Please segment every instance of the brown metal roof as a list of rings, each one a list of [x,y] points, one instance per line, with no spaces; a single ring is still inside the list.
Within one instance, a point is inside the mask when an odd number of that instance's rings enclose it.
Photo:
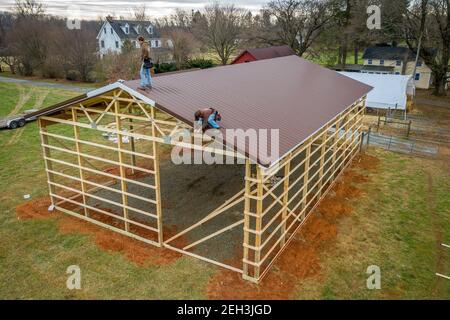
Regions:
[[[234,61],[236,61],[243,55],[248,52],[250,54],[257,60],[262,60],[275,58],[288,56],[292,55],[296,55],[296,54],[288,45],[284,45],[282,46],[274,46],[262,48],[254,48],[248,49],[241,53]]]
[[[141,93],[156,102],[157,106],[184,121],[192,123],[194,119],[194,114],[199,108],[212,107],[221,112],[223,119],[221,125],[226,129],[280,129],[279,158],[281,158],[321,128],[333,118],[371,91],[372,87],[346,77],[296,56],[289,56],[280,58],[257,61],[252,63],[232,65],[185,73],[179,73],[153,79],[153,89]],[[239,151],[267,166],[268,159],[259,158],[246,146],[236,146]],[[123,84],[135,91],[139,85],[139,81],[128,81]],[[272,164],[278,159],[270,159]]]

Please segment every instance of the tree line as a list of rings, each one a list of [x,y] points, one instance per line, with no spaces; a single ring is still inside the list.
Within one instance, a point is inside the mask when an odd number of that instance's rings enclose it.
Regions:
[[[366,47],[379,43],[394,43],[408,47],[415,53],[419,50],[420,57],[432,70],[436,88],[434,94],[445,95],[450,54],[450,0],[271,0],[256,14],[232,4],[211,3],[201,10],[193,11],[178,10],[172,15],[157,19],[149,18],[145,5],[134,9],[134,19],[139,20],[152,20],[166,38],[171,39],[174,64],[179,69],[188,66],[188,61],[197,55],[213,52],[221,64],[227,64],[241,49],[274,45],[289,45],[299,56],[316,60],[331,67],[337,64],[359,63],[361,53]],[[17,0],[13,12],[0,14],[0,60],[14,71],[26,75],[40,74],[50,77],[78,78],[83,81],[94,81],[105,67],[105,61],[99,63],[97,55],[98,46],[96,36],[102,21],[83,21],[81,30],[69,30],[63,19],[46,15],[43,5],[35,0]],[[370,30],[367,26],[368,13],[367,9],[371,4],[381,7],[381,30]],[[116,63],[122,68],[127,58],[134,54],[131,47],[122,57],[109,57],[109,69],[119,68]]]

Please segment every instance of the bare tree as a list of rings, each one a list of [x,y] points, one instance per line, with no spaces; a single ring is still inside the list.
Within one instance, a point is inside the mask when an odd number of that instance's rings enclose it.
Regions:
[[[165,34],[166,38],[170,39],[172,43],[173,59],[174,59],[178,70],[188,61],[196,46],[196,42],[195,38],[191,32],[178,28],[174,28]]]
[[[50,21],[46,19],[43,5],[33,0],[17,0],[14,8],[15,18],[13,25],[9,33],[8,50],[19,62],[18,67],[19,72],[25,75],[32,75],[37,68],[43,65],[47,57],[49,39],[46,35],[49,27]]]
[[[200,16],[196,15],[193,24],[193,29],[196,37],[215,50],[220,58],[222,64],[225,65],[229,60],[231,55],[235,52],[238,47],[240,38],[242,31],[242,23],[245,15],[245,11],[232,5],[222,5],[218,3],[214,3],[214,4],[206,6],[204,14]]]
[[[15,2],[14,11],[18,17],[27,18],[37,18],[45,14],[45,9],[42,3],[38,2],[35,0],[16,0]]]
[[[133,12],[133,16],[134,20],[139,21],[147,21],[150,19],[148,15],[147,14],[147,7],[145,3],[144,4],[134,7]]]
[[[446,96],[447,74],[449,71],[448,62],[450,59],[450,0],[412,0],[410,6],[404,25],[405,31],[405,39],[410,49],[415,52],[419,51],[420,57],[431,68],[433,75],[435,87],[433,94],[439,96]]]
[[[96,39],[96,33],[92,30],[86,28],[82,28],[79,30],[70,30],[66,28],[58,28],[57,35],[54,37],[55,39],[53,54],[57,54],[63,58],[63,62],[65,71],[73,70],[78,72],[80,81],[88,82],[92,80],[89,76],[95,65],[97,60],[96,51],[97,46]]]
[[[303,55],[323,31],[332,18],[332,11],[329,6],[330,0],[275,0],[268,3],[263,10],[262,29],[261,36],[263,40],[269,44],[284,44],[288,45],[296,51],[299,56]]]

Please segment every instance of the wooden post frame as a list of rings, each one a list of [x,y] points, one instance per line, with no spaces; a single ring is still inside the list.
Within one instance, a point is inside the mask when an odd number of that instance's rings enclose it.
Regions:
[[[279,160],[278,166],[268,169],[233,151],[219,151],[206,145],[200,146],[190,143],[182,143],[170,138],[180,129],[187,129],[193,134],[192,126],[176,119],[120,89],[115,89],[110,92],[58,110],[39,119],[42,149],[52,205],[60,211],[116,232],[158,247],[164,247],[242,274],[244,279],[257,283],[263,279],[277,259],[288,246],[297,232],[301,228],[344,170],[360,150],[362,123],[365,108],[364,97],[335,117],[302,143]],[[169,239],[164,239],[163,212],[161,190],[160,156],[159,151],[160,144],[164,144],[236,157],[245,158],[245,178],[243,189],[206,216]],[[229,265],[198,254],[194,250],[201,244],[239,227],[243,227],[242,267]],[[243,203],[244,215],[211,233],[177,248],[173,241]],[[85,132],[117,136],[117,142],[105,142],[100,139],[83,138]],[[55,124],[72,128],[54,133],[47,129]],[[152,197],[136,192],[136,188],[145,188]],[[148,180],[134,178],[138,173],[150,176]],[[136,208],[136,201],[144,201],[148,206]],[[103,170],[102,165],[107,166],[116,170]],[[97,190],[106,190],[110,198]],[[72,137],[60,132],[74,132]],[[72,143],[72,148],[65,147],[65,143]],[[128,137],[129,147],[124,145]],[[118,208],[115,212],[111,207]]]

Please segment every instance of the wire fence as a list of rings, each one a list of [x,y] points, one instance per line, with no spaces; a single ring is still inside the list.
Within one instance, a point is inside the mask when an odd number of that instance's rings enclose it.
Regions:
[[[380,148],[390,151],[407,154],[412,154],[422,156],[432,157],[436,157],[443,152],[441,152],[442,145],[435,145],[425,142],[380,134],[369,130],[369,132],[365,134],[365,138],[364,141],[366,146],[374,146]]]

